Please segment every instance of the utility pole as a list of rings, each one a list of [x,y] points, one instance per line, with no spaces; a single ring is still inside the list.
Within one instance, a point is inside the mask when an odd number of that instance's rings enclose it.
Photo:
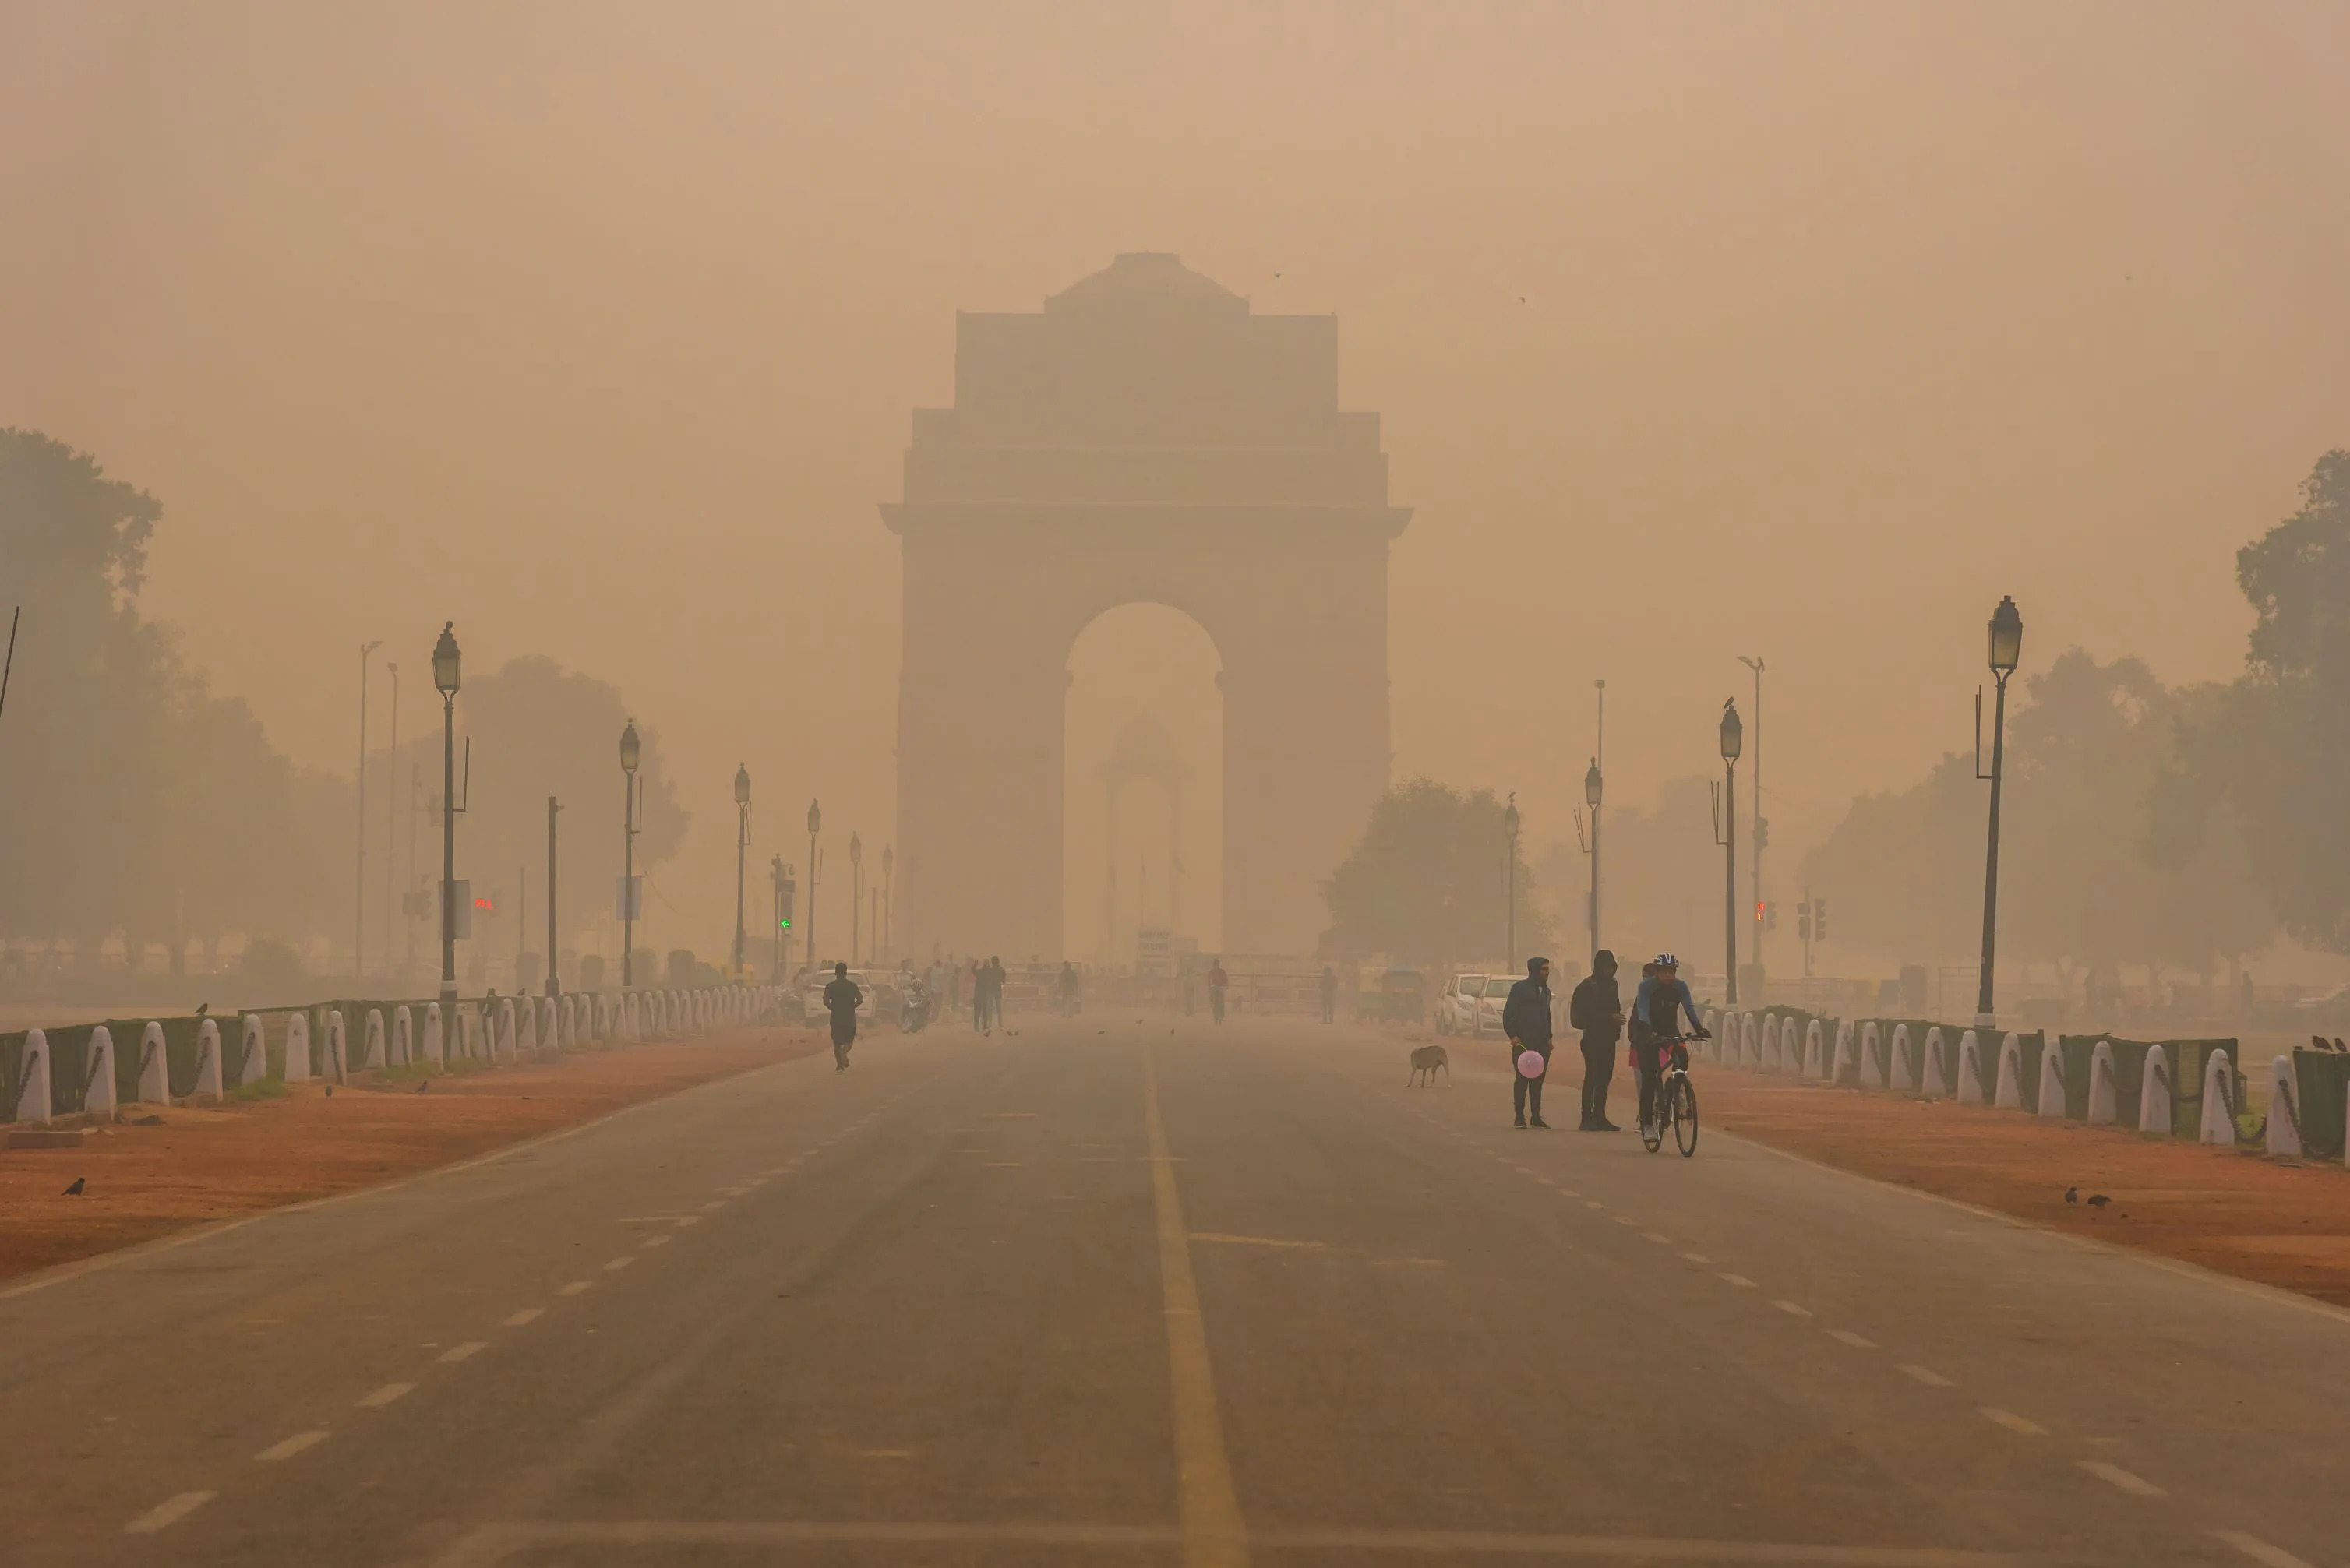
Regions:
[[[367,705],[369,662],[373,650],[381,646],[380,640],[364,643],[359,649],[361,668],[359,717],[359,753],[356,778],[357,809],[354,950],[354,976],[365,975],[363,933],[366,896],[365,873],[367,824],[365,794],[365,775],[367,742]]]
[[[556,872],[556,815],[561,808],[555,794],[547,798],[547,908],[548,950],[545,994],[551,998],[560,995],[558,970],[556,954],[557,877]]]
[[[1762,656],[1739,656],[1739,661],[1753,671],[1753,701],[1752,712],[1752,782],[1754,827],[1752,848],[1752,891],[1755,905],[1752,959],[1759,972],[1763,963],[1762,947],[1765,921],[1763,888],[1761,877],[1761,863],[1768,835],[1762,811],[1760,760],[1762,748],[1761,691],[1764,663]]]
[[[396,782],[392,776],[397,762],[399,714],[399,664],[387,661],[392,686],[390,745],[387,752],[386,810],[387,814],[386,871],[386,905],[384,968],[388,973],[394,969],[393,940],[394,896],[398,816]]]

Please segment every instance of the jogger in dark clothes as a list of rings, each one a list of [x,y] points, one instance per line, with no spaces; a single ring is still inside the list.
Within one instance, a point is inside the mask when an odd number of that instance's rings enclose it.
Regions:
[[[864,999],[861,990],[847,975],[847,966],[844,961],[836,964],[835,977],[825,988],[823,1001],[830,1015],[830,1031],[837,1072],[845,1071],[855,1039],[858,1009]]]
[[[1607,1116],[1607,1094],[1612,1078],[1614,1054],[1625,1020],[1616,976],[1617,965],[1613,952],[1603,949],[1595,954],[1594,972],[1578,984],[1569,1002],[1569,1024],[1578,1032],[1586,1067],[1583,1082],[1580,1131],[1620,1131]]]

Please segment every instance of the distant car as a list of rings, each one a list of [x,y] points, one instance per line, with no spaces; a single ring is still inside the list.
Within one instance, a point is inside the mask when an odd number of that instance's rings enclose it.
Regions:
[[[1439,1034],[1473,1033],[1477,1032],[1477,1014],[1484,992],[1487,975],[1479,972],[1458,974],[1448,981],[1437,999],[1434,1027]]]
[[[2350,1021],[2350,987],[2345,987],[2323,995],[2298,999],[2292,1004],[2298,1017],[2304,1022],[2339,1023]]]
[[[1503,1034],[1503,1016],[1507,999],[1514,982],[1513,977],[1505,975],[1487,975],[1484,979],[1482,997],[1479,1002],[1471,1034]]]
[[[847,977],[858,985],[863,999],[857,1012],[860,1030],[872,1023],[882,1002],[881,988],[864,970],[852,968]],[[827,968],[812,977],[802,994],[802,1003],[805,1019],[811,1023],[828,1022],[830,1014],[824,1002],[824,991],[834,977]]]

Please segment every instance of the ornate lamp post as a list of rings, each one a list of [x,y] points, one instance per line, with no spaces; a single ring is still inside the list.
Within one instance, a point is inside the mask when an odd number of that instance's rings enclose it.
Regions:
[[[894,951],[893,929],[894,904],[892,877],[894,863],[894,851],[892,846],[886,845],[881,857],[881,865],[884,880],[882,898],[880,957],[885,959]]]
[[[633,784],[640,762],[640,742],[632,718],[625,723],[619,743],[620,764],[624,773],[624,869],[620,896],[624,941],[622,981],[624,990],[633,986],[633,925],[637,911],[636,880],[633,871],[633,839],[639,828],[640,802]]]
[[[1589,936],[1592,951],[1596,955],[1601,945],[1600,929],[1600,810],[1603,794],[1603,776],[1596,755],[1587,770],[1584,783],[1586,803],[1590,814],[1590,846]]]
[[[1514,893],[1514,877],[1522,820],[1512,791],[1503,815],[1503,824],[1506,845],[1507,864],[1505,873],[1505,954],[1509,966],[1514,971],[1516,961],[1514,931],[1515,903]]]
[[[457,997],[454,950],[456,918],[453,849],[454,783],[453,701],[461,685],[462,654],[453,634],[453,622],[447,622],[435,645],[432,660],[435,687],[444,700],[443,876],[441,897],[442,963],[440,995],[444,1019],[453,1023],[453,1009]]]
[[[745,936],[744,908],[747,846],[750,840],[749,805],[751,794],[751,782],[746,764],[739,764],[733,784],[733,797],[738,808],[738,846],[737,918],[733,949],[732,979],[739,982],[744,961]]]
[[[1988,835],[1981,954],[1976,1024],[1982,1029],[1994,1024],[1994,956],[2001,811],[2003,776],[2003,736],[2004,696],[2008,680],[2019,665],[2022,628],[2020,614],[2011,597],[2004,597],[1989,621],[1989,663],[1996,683]],[[1978,777],[1981,774],[1980,689],[1977,699],[1977,732]]]
[[[1726,770],[1720,815],[1726,826],[1718,839],[1726,851],[1725,940],[1726,965],[1725,988],[1727,1007],[1737,1005],[1737,909],[1734,780],[1735,766],[1742,750],[1743,727],[1732,700],[1726,701],[1719,729],[1719,748]]]
[[[858,924],[862,917],[861,892],[861,839],[854,830],[847,848],[852,864],[852,906],[850,961],[853,965],[858,962]]]
[[[806,963],[810,973],[814,971],[819,957],[816,945],[816,889],[818,881],[817,842],[821,818],[818,802],[812,798],[806,816],[806,826],[810,841],[806,918]]]

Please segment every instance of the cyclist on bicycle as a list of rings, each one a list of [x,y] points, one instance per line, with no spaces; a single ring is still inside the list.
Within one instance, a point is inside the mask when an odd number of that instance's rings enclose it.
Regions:
[[[1653,1125],[1658,1088],[1669,1053],[1681,1035],[1677,1023],[1684,1012],[1690,1023],[1689,1038],[1709,1038],[1687,984],[1678,978],[1678,957],[1669,952],[1659,954],[1646,969],[1649,971],[1640,983],[1629,1023],[1632,1061],[1638,1085],[1638,1124],[1645,1133]]]

